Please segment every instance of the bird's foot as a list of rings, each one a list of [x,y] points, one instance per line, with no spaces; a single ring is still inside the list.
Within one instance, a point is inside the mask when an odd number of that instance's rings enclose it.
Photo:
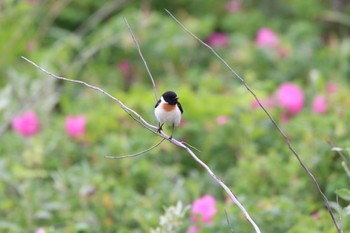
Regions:
[[[161,125],[159,125],[157,132],[160,133],[161,133],[163,125],[162,123]]]

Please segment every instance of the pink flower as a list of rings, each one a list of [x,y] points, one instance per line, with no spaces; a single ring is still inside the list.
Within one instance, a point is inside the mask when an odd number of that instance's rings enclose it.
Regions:
[[[279,39],[278,37],[271,29],[267,28],[261,28],[257,33],[256,39],[256,43],[258,47],[263,47],[274,48],[278,45]]]
[[[125,60],[121,60],[120,62],[119,60],[118,67],[119,71],[125,76],[127,76],[131,74],[132,72],[132,68],[129,62],[130,61]]]
[[[199,226],[194,226],[196,225],[189,227],[187,231],[187,233],[196,233],[200,230]]]
[[[299,113],[303,108],[304,106],[304,95],[302,89],[295,85],[295,84],[286,82],[282,84],[277,91],[277,100],[279,104],[279,106],[286,110],[290,115],[295,115]]]
[[[315,220],[319,220],[320,219],[320,215],[318,211],[314,211],[316,212],[312,213],[312,218]]]
[[[40,126],[39,121],[37,115],[33,112],[27,112],[23,114],[14,118],[12,121],[12,126],[15,131],[25,137],[29,137],[39,133],[40,129]]]
[[[233,13],[237,12],[241,10],[241,2],[238,0],[233,0],[227,3],[227,10],[232,13]]]
[[[206,223],[210,223],[212,221],[212,217],[216,214],[217,210],[216,209],[216,202],[214,198],[212,196],[208,195],[204,195],[204,196],[194,201],[191,211],[192,212],[191,219],[194,222],[203,220],[202,221]],[[199,220],[198,217],[202,217]]]
[[[43,228],[40,228],[36,229],[35,233],[46,233],[45,229]]]
[[[73,138],[76,138],[85,134],[85,128],[86,120],[85,116],[67,116],[66,118],[65,125],[65,129],[68,134]]]
[[[223,33],[212,33],[208,38],[208,44],[211,46],[226,47],[228,44],[229,40],[227,35]]]
[[[339,87],[336,83],[332,82],[328,82],[330,83],[327,83],[326,87],[326,91],[330,94],[336,93],[338,91]]]
[[[326,113],[327,109],[327,104],[325,99],[324,96],[319,95],[315,97],[312,104],[312,111],[315,113],[323,114]]]
[[[226,124],[229,120],[229,117],[225,115],[221,115],[223,116],[218,116],[216,120],[218,125],[222,125]]]

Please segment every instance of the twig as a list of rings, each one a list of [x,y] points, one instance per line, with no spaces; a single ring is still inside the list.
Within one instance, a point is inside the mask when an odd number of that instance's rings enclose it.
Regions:
[[[135,157],[139,156],[148,152],[160,145],[165,139],[166,138],[162,138],[161,141],[160,141],[156,144],[149,148],[140,152],[134,154],[122,156],[105,156],[105,158],[112,159],[121,159]]]
[[[158,101],[158,96],[155,84],[155,82],[151,73],[149,69],[146,61],[143,56],[139,45],[134,35],[128,22],[126,18],[124,18],[124,20],[132,37],[133,41],[137,48],[140,56],[144,64],[147,71],[152,82],[154,94],[156,102]]]
[[[300,157],[291,144],[288,138],[270,114],[263,105],[262,105],[257,96],[254,92],[242,77],[235,72],[228,64],[212,47],[207,44],[194,34],[188,29],[172,14],[166,9],[165,10],[180,26],[184,30],[197,40],[203,45],[209,49],[230,71],[232,73],[241,81],[246,88],[253,96],[259,105],[263,110],[281,135],[284,139],[290,150],[294,155],[304,170],[309,176],[316,187],[319,193],[323,199],[325,204],[337,230],[340,233],[342,233],[342,229],[339,226],[332,211],[331,206],[327,198],[321,189],[315,177],[302,161]]]
[[[337,147],[333,147],[333,148],[332,147],[333,151],[337,152],[337,154],[341,157],[344,162],[348,163],[348,161],[344,154],[343,154],[341,150],[337,149],[333,149],[336,148]]]
[[[336,201],[338,210],[339,220],[339,224],[342,229],[343,224],[342,220],[342,216],[343,212],[341,207],[339,203],[339,196],[337,192],[336,197]]]
[[[332,150],[336,152],[337,152],[337,153],[342,159],[346,164],[349,164],[349,161],[348,160],[342,152],[342,148],[336,147],[336,145],[330,140],[327,141],[330,146],[332,146]]]
[[[125,112],[127,112],[133,119],[137,121],[146,128],[158,135],[160,135],[156,132],[151,129],[158,129],[158,127],[153,125],[152,125],[146,121],[136,112],[125,105],[119,100],[100,88],[79,80],[75,80],[62,77],[56,75],[48,71],[36,64],[32,61],[23,56],[20,57],[37,68],[43,72],[56,79],[77,83],[83,85],[84,85],[90,88],[98,91],[117,102]],[[135,116],[137,117],[135,119],[134,115]]]
[[[191,145],[188,143],[184,141],[182,141],[180,142],[188,146],[189,147],[190,147],[200,153],[202,152],[197,148],[196,147]]]
[[[233,201],[241,210],[245,216],[254,228],[256,233],[261,233],[260,229],[252,219],[244,207],[239,201],[233,193],[226,185],[223,181],[218,178],[204,162],[199,159],[191,149],[179,141],[173,138],[169,140],[169,136],[162,131],[158,134],[157,131],[158,127],[152,125],[147,122],[136,112],[125,105],[118,99],[112,96],[108,93],[103,90],[102,89],[79,80],[74,80],[62,77],[55,75],[41,67],[36,64],[30,60],[22,56],[20,57],[34,66],[38,69],[50,76],[56,79],[65,80],[65,81],[77,83],[83,85],[100,92],[110,98],[117,102],[124,111],[128,113],[131,117],[144,127],[149,130],[155,134],[164,138],[175,145],[187,151],[194,160],[201,165],[218,184],[223,188]],[[133,116],[134,114],[137,118],[137,119]]]
[[[104,20],[112,15],[118,10],[126,4],[128,2],[125,0],[120,0],[118,1],[112,1],[108,2],[100,7],[98,10],[91,15],[85,20],[84,20],[83,24],[78,27],[75,32],[81,35],[85,35],[90,30],[95,27]]]
[[[234,233],[233,228],[230,223],[227,211],[226,212],[226,208],[224,208],[225,214],[227,221],[228,226],[231,228],[231,233]]]
[[[226,185],[223,181],[216,176],[206,164],[202,161],[187,147],[180,142],[177,141],[173,139],[174,143],[175,144],[184,149],[191,155],[193,159],[203,167],[218,184],[223,188],[233,201],[239,208],[242,211],[246,218],[251,224],[255,230],[256,233],[261,233],[260,229],[250,216],[249,214],[244,207],[239,201],[234,194]]]
[[[342,163],[341,163],[348,177],[350,178],[350,164],[348,160],[342,152],[342,148],[337,147],[331,142],[333,141],[328,141],[328,142],[332,147],[332,151],[335,151],[342,159],[343,160]]]
[[[211,176],[219,185],[223,187],[225,191],[226,191],[233,201],[241,210],[243,212],[247,219],[252,225],[257,233],[260,233],[260,230],[256,223],[253,221],[249,214],[233,193],[226,185],[223,181],[218,178],[205,163],[198,158],[192,151],[191,149],[182,143],[174,139],[169,140],[169,141],[178,146],[184,149],[191,155],[193,159],[199,163]],[[131,34],[135,44],[144,63],[151,79],[152,81],[153,86],[156,99],[157,101],[157,94],[155,86],[154,80],[149,70],[146,62],[142,55],[141,50],[128,23],[126,19],[124,19],[128,27],[129,31]],[[194,147],[196,150],[199,150]],[[162,130],[161,133],[163,134]]]

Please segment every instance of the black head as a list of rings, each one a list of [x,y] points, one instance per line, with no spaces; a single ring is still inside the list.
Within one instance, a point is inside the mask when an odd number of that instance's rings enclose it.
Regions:
[[[162,96],[163,98],[168,104],[173,105],[177,104],[177,100],[178,98],[175,92],[171,91],[169,91],[165,92]]]

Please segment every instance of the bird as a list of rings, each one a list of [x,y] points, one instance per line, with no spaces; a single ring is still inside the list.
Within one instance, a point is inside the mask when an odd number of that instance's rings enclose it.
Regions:
[[[168,138],[171,140],[173,135],[174,129],[174,128],[180,124],[181,118],[183,113],[183,109],[181,105],[178,101],[179,98],[175,92],[171,91],[166,91],[157,102],[155,106],[155,111],[154,109],[155,116],[158,122],[158,132],[160,133],[164,124],[171,126],[172,128],[171,136]]]

